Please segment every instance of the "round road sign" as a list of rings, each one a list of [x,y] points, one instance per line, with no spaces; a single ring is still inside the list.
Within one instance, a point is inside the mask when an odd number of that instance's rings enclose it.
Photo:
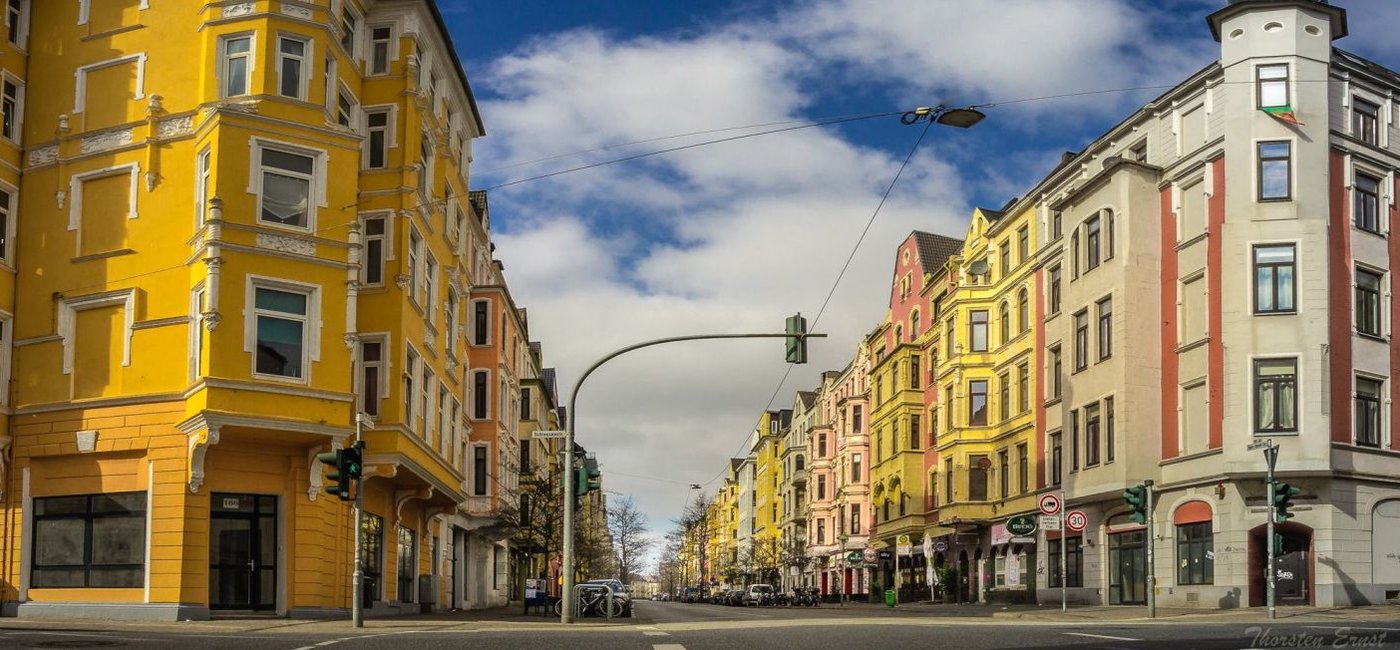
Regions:
[[[1061,510],[1061,503],[1059,497],[1053,494],[1046,494],[1041,496],[1038,502],[1040,512],[1047,515],[1053,515],[1058,514]]]
[[[868,563],[875,563],[877,559],[877,553],[876,549],[872,548],[866,548],[863,552],[863,559]]]
[[[1071,531],[1084,531],[1087,527],[1087,516],[1084,512],[1075,510],[1067,513],[1065,520],[1065,524]]]
[[[943,552],[947,551],[948,547],[947,541],[942,540],[938,540],[933,543],[933,548],[935,552]]]

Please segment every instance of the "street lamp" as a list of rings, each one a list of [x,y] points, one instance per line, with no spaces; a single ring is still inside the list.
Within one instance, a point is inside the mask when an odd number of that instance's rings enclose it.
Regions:
[[[903,114],[900,119],[902,124],[911,125],[921,121],[927,120],[948,126],[960,128],[968,128],[977,124],[985,118],[985,114],[971,107],[959,108],[948,108],[941,105],[936,107],[920,107]]]
[[[846,548],[849,537],[844,531],[838,537],[840,548],[838,556],[838,562],[844,564],[849,569],[849,563],[846,559]],[[846,592],[845,575],[844,571],[838,575],[838,584],[840,588],[838,592],[840,600],[840,604],[843,608],[844,606]]]

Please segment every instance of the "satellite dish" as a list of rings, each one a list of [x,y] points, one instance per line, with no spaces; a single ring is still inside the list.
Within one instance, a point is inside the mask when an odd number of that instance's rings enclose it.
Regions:
[[[988,274],[990,270],[989,264],[984,260],[976,260],[970,264],[967,270],[972,275],[980,276]]]

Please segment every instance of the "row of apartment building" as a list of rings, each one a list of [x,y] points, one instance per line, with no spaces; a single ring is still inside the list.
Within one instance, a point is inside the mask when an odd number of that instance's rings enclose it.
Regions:
[[[0,59],[0,353],[0,488],[0,596],[5,614],[189,619],[233,609],[305,617],[346,616],[351,603],[352,507],[324,493],[319,453],[348,443],[365,413],[365,601],[375,613],[501,605],[517,594],[524,577],[552,578],[541,558],[515,547],[520,483],[550,469],[559,449],[532,438],[533,430],[560,428],[552,375],[494,256],[487,194],[468,189],[473,140],[486,131],[436,3],[429,0],[221,0],[193,5],[142,0],[6,0]]]
[[[1332,45],[1347,34],[1347,12],[1316,0],[1236,0],[1207,17],[1221,56],[1064,159],[1032,188],[998,209],[976,208],[961,239],[915,231],[896,249],[886,317],[858,343],[846,368],[822,374],[820,387],[796,395],[792,409],[763,414],[746,458],[734,459],[711,509],[708,561],[701,574],[732,584],[780,575],[786,585],[814,585],[829,595],[900,587],[906,600],[935,594],[961,601],[1056,602],[1107,604],[1144,604],[1150,587],[1163,606],[1258,606],[1265,598],[1266,463],[1251,444],[1268,439],[1280,447],[1277,475],[1301,489],[1291,520],[1278,526],[1283,545],[1275,568],[1280,602],[1328,606],[1373,603],[1400,596],[1400,437],[1393,433],[1400,411],[1400,348],[1391,339],[1400,304],[1393,294],[1390,270],[1400,266],[1397,172],[1400,168],[1400,75]],[[1055,494],[1087,520],[1085,531],[1041,531],[1023,538],[1006,530],[1010,517],[1035,514],[1044,494]],[[1149,479],[1155,483],[1154,534],[1129,519],[1123,490]],[[896,561],[896,541],[908,534],[912,552]],[[784,550],[775,558],[758,551],[770,545]]]

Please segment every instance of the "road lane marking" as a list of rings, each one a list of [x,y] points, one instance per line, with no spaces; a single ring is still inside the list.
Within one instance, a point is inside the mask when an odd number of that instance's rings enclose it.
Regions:
[[[653,650],[685,650],[684,646],[680,644],[655,644],[652,646]]]
[[[667,632],[656,630],[647,630],[642,633],[647,636],[670,636]]]
[[[1105,635],[1086,633],[1065,632],[1061,634],[1069,635],[1093,638],[1123,641],[1141,641],[1142,639]]]
[[[1301,626],[1310,629],[1317,629],[1340,630],[1344,629],[1349,630],[1393,631],[1400,631],[1400,628],[1374,627],[1365,627],[1346,625],[1341,625],[1337,626]]]

